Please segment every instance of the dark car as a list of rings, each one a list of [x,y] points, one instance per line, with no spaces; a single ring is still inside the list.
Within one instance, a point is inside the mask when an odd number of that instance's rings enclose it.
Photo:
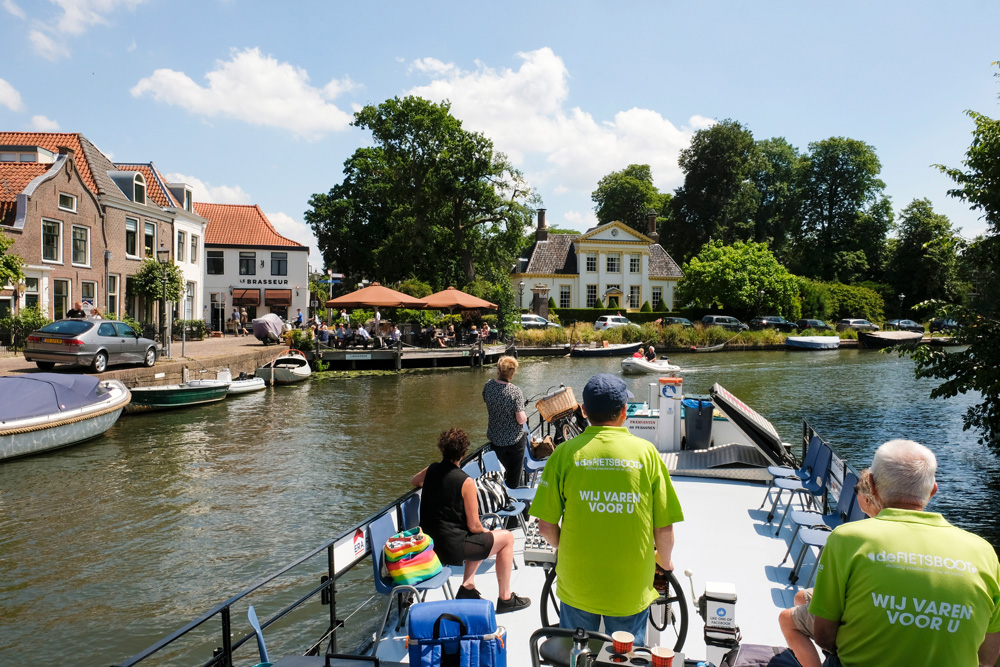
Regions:
[[[823,320],[815,319],[801,319],[796,322],[797,328],[801,331],[808,329],[812,329],[818,331],[832,331],[833,327],[827,324]]]
[[[748,326],[737,319],[733,317],[720,315],[707,315],[702,318],[701,323],[704,327],[719,326],[727,330],[738,332],[748,330]]]
[[[687,318],[679,317],[665,317],[660,319],[660,324],[663,326],[679,325],[683,328],[693,328],[693,324]]]
[[[57,362],[87,367],[98,373],[102,372],[111,364],[142,364],[152,368],[157,358],[157,343],[153,340],[141,337],[125,322],[101,319],[63,319],[49,324],[34,332],[28,337],[24,356],[27,361],[34,361],[41,370],[51,370]]]
[[[912,320],[906,319],[897,319],[888,322],[886,328],[890,329],[920,333],[924,333],[924,326]]]
[[[877,331],[881,330],[878,326],[865,319],[853,318],[846,318],[839,321],[836,327],[837,332],[852,329],[856,331]]]
[[[749,328],[753,330],[761,330],[770,328],[788,333],[795,331],[796,325],[780,316],[759,316],[750,320],[749,324]]]
[[[929,325],[929,330],[931,333],[938,332],[953,332],[960,328],[960,325],[956,321],[952,319],[937,318],[932,320]]]

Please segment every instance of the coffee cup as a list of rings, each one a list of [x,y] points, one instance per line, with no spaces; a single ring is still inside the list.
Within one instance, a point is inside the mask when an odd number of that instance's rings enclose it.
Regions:
[[[634,640],[634,635],[625,631],[617,631],[612,634],[613,647],[615,652],[621,654],[626,654],[632,651]]]
[[[654,647],[651,649],[652,661],[653,667],[672,667],[674,654],[672,649],[665,647]]]

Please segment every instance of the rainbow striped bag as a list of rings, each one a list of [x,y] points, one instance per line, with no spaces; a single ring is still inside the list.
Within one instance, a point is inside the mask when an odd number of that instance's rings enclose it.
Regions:
[[[385,574],[393,579],[393,583],[413,585],[434,577],[443,569],[440,561],[433,549],[433,540],[418,527],[397,534],[388,539],[383,549],[384,558],[383,562]]]

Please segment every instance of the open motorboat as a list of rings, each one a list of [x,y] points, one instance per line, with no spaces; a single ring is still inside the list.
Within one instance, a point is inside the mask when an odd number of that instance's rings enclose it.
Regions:
[[[115,424],[131,397],[129,390],[118,380],[102,380],[96,376],[47,373],[33,373],[21,375],[0,376],[0,460],[51,450],[76,444],[101,435]]]
[[[609,344],[603,347],[593,342],[589,346],[585,347],[579,346],[573,346],[570,350],[570,357],[607,357],[625,355],[630,355],[643,346],[643,342],[616,344]]]
[[[237,378],[233,379],[231,372],[228,368],[219,371],[215,380],[207,378],[192,380],[187,383],[190,386],[218,386],[223,385],[228,387],[228,396],[243,394],[266,389],[266,383],[263,378],[248,375],[244,372]]]
[[[670,364],[668,359],[663,359],[652,361],[647,360],[644,358],[628,357],[621,360],[622,373],[639,374],[655,373],[663,375],[671,375],[675,374],[681,370],[679,366]]]
[[[834,350],[839,349],[840,344],[840,340],[839,336],[790,336],[786,338],[786,345],[789,349],[804,350]]]
[[[195,384],[191,382],[179,384],[139,387],[132,387],[132,400],[126,408],[128,414],[186,407],[219,401],[226,399],[229,389],[228,384],[211,381],[207,381],[213,384]]]
[[[268,384],[290,384],[303,381],[311,375],[311,368],[307,359],[301,351],[293,349],[289,349],[255,372],[256,377],[261,378]]]

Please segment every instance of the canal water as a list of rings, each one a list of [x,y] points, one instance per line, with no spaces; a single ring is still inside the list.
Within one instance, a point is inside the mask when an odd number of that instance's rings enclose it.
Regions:
[[[452,425],[466,428],[475,444],[485,439],[486,419],[480,389],[493,370],[462,369],[345,378],[317,375],[304,385],[271,389],[198,409],[124,417],[102,438],[71,449],[0,464],[0,664],[111,665],[131,655],[184,625],[192,618],[349,527],[409,488],[409,476],[436,458],[436,434]],[[904,437],[924,443],[938,454],[940,491],[930,507],[999,546],[1000,460],[977,444],[973,433],[963,431],[961,416],[974,397],[929,400],[932,381],[914,379],[912,361],[869,351],[844,350],[817,353],[751,352],[678,356],[686,393],[706,393],[717,381],[773,422],[784,440],[798,443],[804,418],[856,468],[867,465],[876,446],[889,438]],[[586,380],[596,372],[619,373],[619,359],[552,359],[524,360],[515,380],[529,397],[564,382],[580,396]],[[309,638],[276,631],[272,656],[298,647]],[[344,596],[365,599],[371,587],[360,576],[344,584]],[[178,655],[151,664],[202,664],[210,654]],[[640,401],[655,376],[625,378]],[[206,629],[206,645],[218,646],[217,623]],[[253,664],[251,651],[240,664]]]

